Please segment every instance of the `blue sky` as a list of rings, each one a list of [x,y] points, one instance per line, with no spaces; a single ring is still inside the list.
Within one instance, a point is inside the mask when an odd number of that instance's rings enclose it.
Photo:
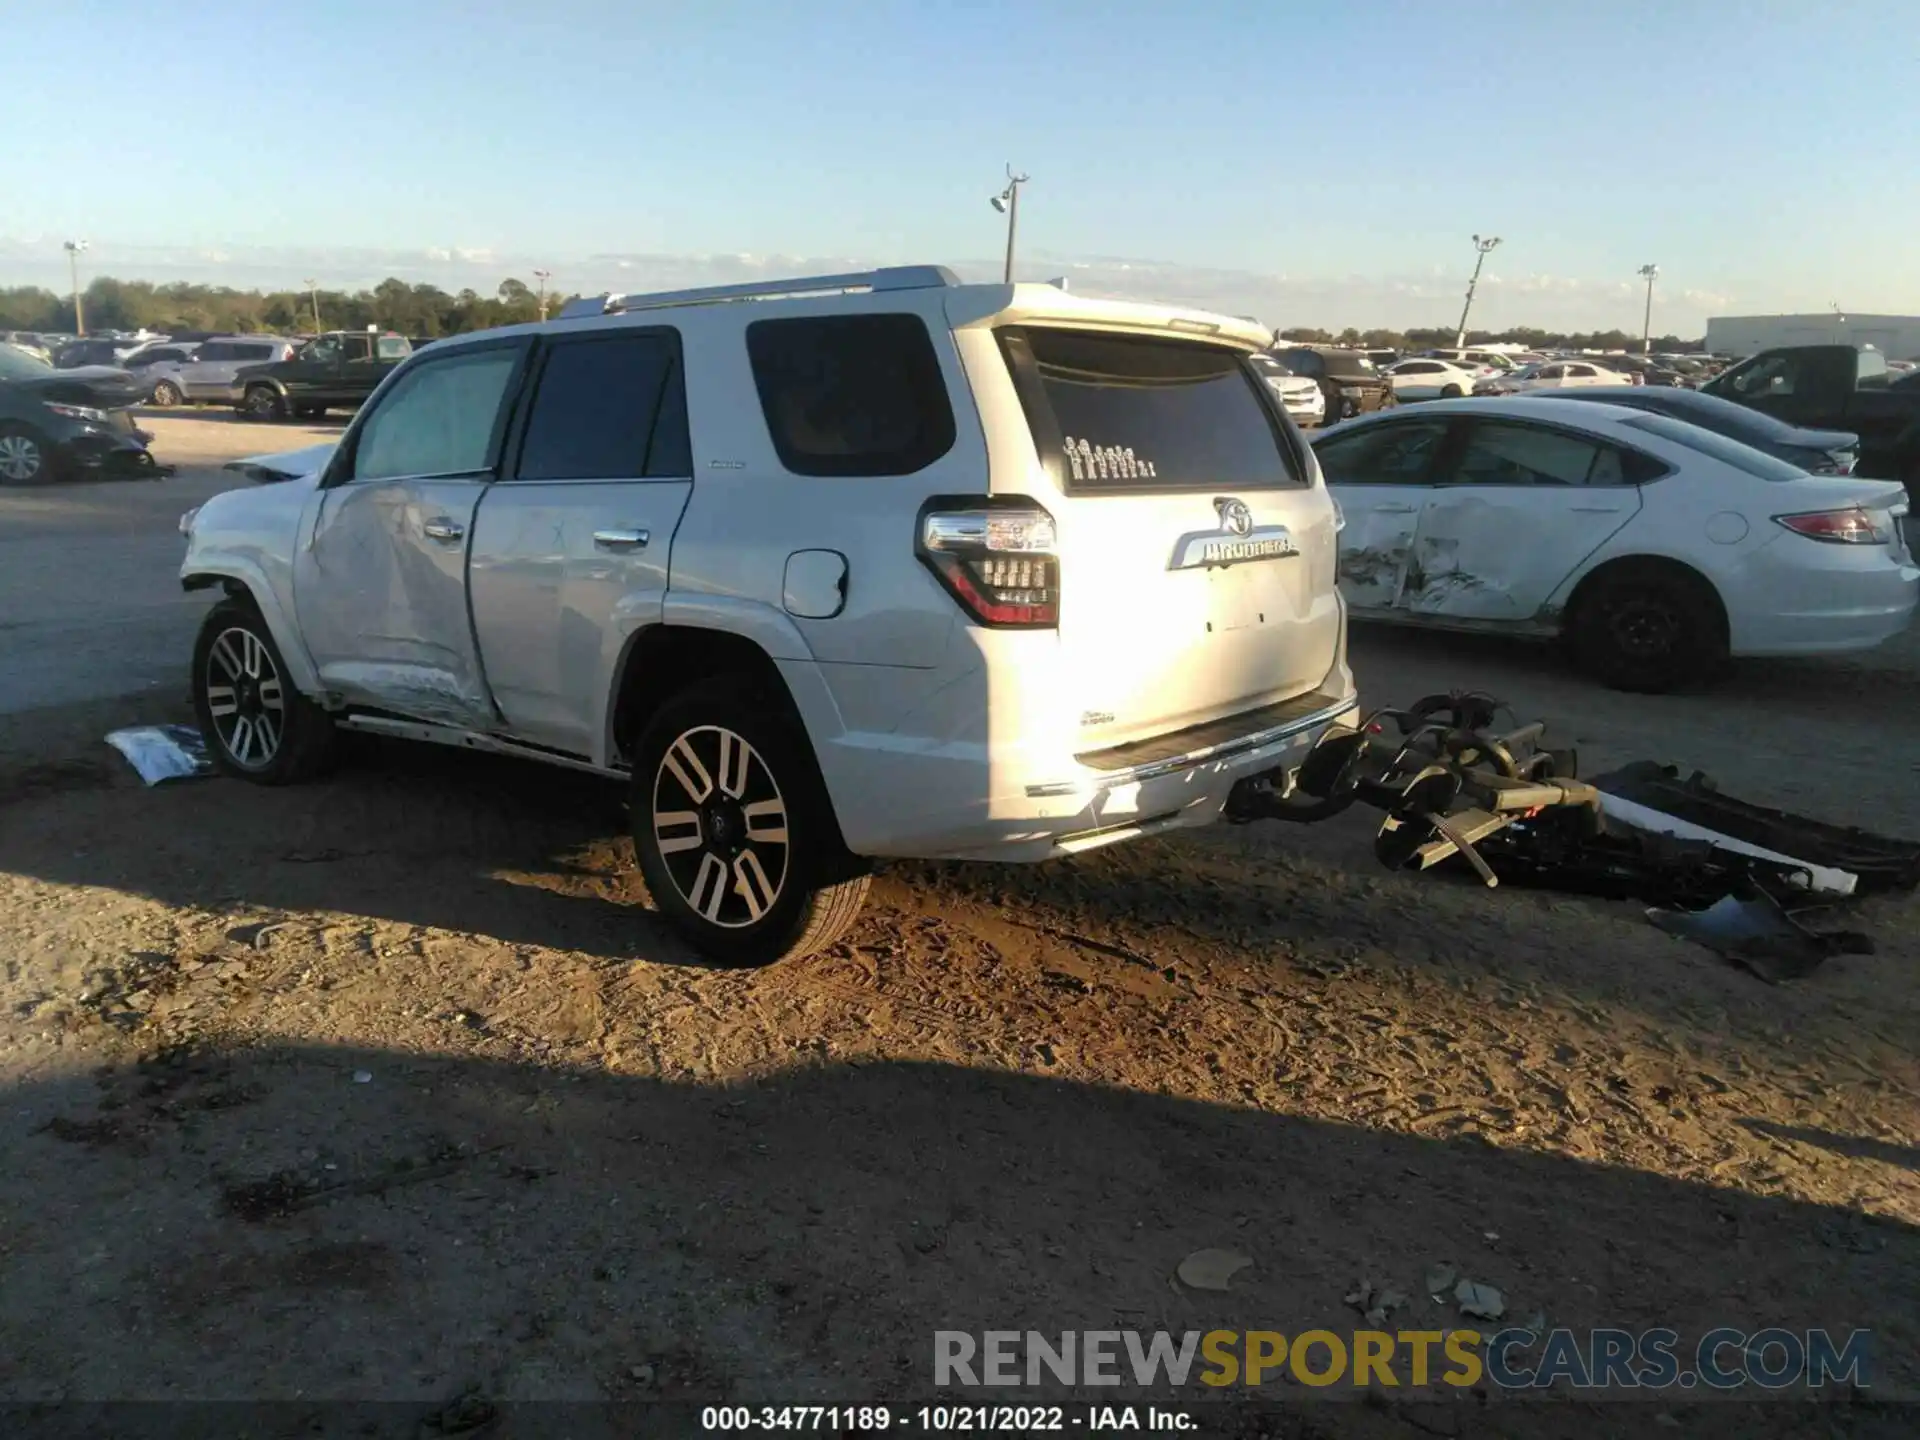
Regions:
[[[1842,308],[1919,312],[1920,3],[1743,1],[1243,0],[1239,3],[787,3],[546,0],[533,4],[326,0],[300,5],[4,1],[12,141],[0,149],[0,283],[66,284],[60,239],[85,235],[92,272],[263,284],[362,283],[389,273],[478,289],[544,264],[565,289],[596,289],[811,261],[942,261],[982,277],[995,272],[1005,224],[986,204],[1010,159],[1034,176],[1021,209],[1024,271],[1079,276],[1083,287],[1197,300],[1283,324],[1445,324],[1456,318],[1475,232],[1502,234],[1475,309],[1487,324],[1637,325],[1639,264],[1662,265],[1656,325],[1696,331],[1705,313]]]

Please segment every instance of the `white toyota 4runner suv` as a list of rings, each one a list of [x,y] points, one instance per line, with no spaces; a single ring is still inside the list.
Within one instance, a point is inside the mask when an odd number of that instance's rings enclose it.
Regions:
[[[307,475],[219,495],[185,517],[184,585],[224,589],[193,654],[192,692],[211,753],[225,773],[272,785],[317,774],[341,728],[430,740],[584,769],[628,781],[637,858],[653,900],[709,957],[752,964],[825,947],[845,931],[865,894],[869,856],[1036,861],[1216,819],[1237,780],[1291,771],[1325,728],[1357,717],[1336,574],[1337,513],[1313,456],[1251,364],[1268,332],[1223,316],[1071,296],[1053,285],[963,285],[941,267],[910,268],[574,303],[554,321],[443,340],[399,366]]]

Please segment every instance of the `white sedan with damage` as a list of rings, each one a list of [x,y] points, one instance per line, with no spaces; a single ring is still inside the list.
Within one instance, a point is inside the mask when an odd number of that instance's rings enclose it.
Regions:
[[[1532,397],[1443,401],[1337,424],[1313,441],[1328,484],[1342,511],[1340,586],[1353,616],[1411,625],[1565,638],[1585,667],[1616,688],[1657,692],[1714,672],[1727,657],[1849,652],[1874,647],[1907,627],[1920,591],[1920,572],[1901,532],[1908,498],[1897,482],[1807,473],[1748,446],[1670,417],[1612,405]]]

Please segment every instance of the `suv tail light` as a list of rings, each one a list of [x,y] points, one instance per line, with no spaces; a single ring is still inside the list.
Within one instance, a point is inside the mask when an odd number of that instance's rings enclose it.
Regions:
[[[1774,516],[1776,522],[1797,533],[1823,542],[1854,544],[1887,544],[1891,542],[1893,521],[1889,512],[1881,510],[1870,511],[1857,507],[1847,509]]]
[[[922,512],[915,551],[957,603],[978,623],[997,628],[1051,628],[1058,624],[1059,571],[1055,522],[1046,510],[1031,500],[975,497],[937,500]]]

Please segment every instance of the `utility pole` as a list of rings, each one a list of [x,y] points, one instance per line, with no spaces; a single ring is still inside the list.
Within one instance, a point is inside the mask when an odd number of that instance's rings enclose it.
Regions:
[[[1659,272],[1657,264],[1650,263],[1640,267],[1637,273],[1646,280],[1646,299],[1643,320],[1643,357],[1650,355],[1650,341],[1651,307],[1654,284]]]
[[[1003,276],[1004,283],[1012,284],[1014,264],[1019,196],[1020,187],[1029,181],[1030,177],[1024,173],[1016,175],[1009,163],[1006,168],[1008,184],[1001,194],[992,198],[990,202],[995,210],[1007,214],[1008,220],[1006,252]]]
[[[1487,254],[1502,243],[1501,237],[1495,236],[1484,238],[1477,234],[1472,237],[1477,253],[1476,262],[1465,298],[1465,302],[1456,337],[1456,348],[1463,348],[1466,344],[1468,319],[1483,264]]]
[[[77,337],[86,334],[81,292],[78,281],[77,263],[79,255],[89,249],[89,242],[85,240],[66,240],[63,247],[69,255],[72,284],[72,293]]]
[[[317,293],[317,281],[310,278],[303,282],[310,294],[314,330],[317,335],[323,332]]]
[[[548,281],[552,278],[549,270],[537,269],[532,272],[538,283],[538,316],[543,323],[547,316],[547,302],[546,298]]]

